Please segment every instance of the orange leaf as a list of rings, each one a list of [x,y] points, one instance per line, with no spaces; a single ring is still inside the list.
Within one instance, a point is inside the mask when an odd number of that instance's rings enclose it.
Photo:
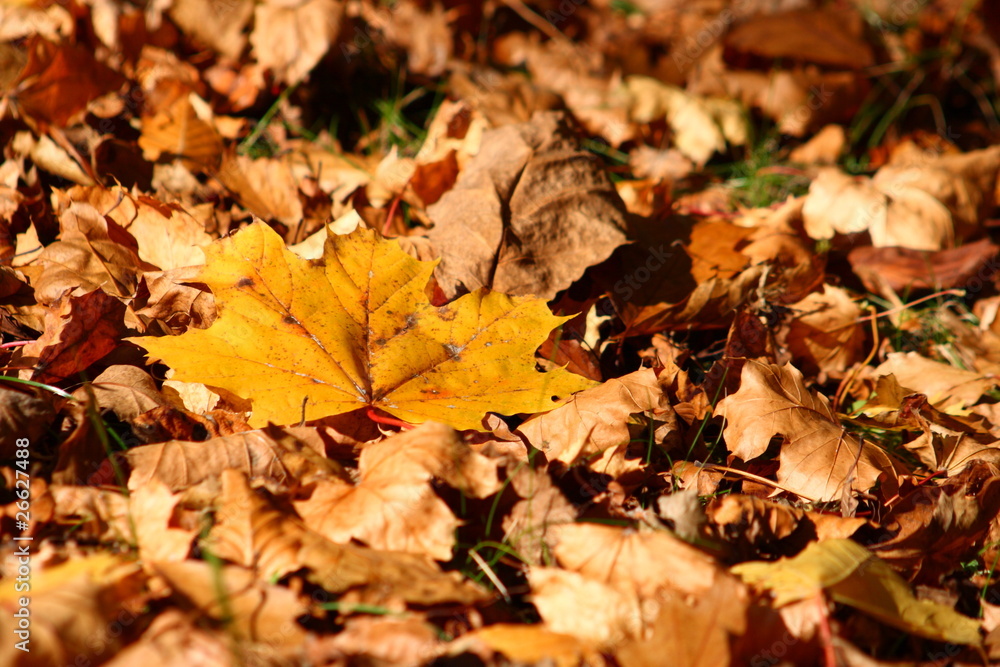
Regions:
[[[460,429],[478,429],[486,411],[508,414],[541,412],[556,407],[554,399],[593,386],[592,382],[561,369],[544,374],[535,371],[533,354],[551,330],[567,319],[553,316],[543,301],[478,290],[442,307],[432,307],[424,291],[435,265],[413,259],[394,242],[380,240],[374,231],[360,229],[350,235],[328,237],[323,260],[312,262],[296,258],[273,230],[259,222],[207,249],[207,262],[198,279],[213,290],[221,312],[218,321],[208,330],[191,330],[177,337],[131,339],[175,370],[174,380],[202,382],[254,400],[253,425],[295,422],[343,413],[370,406],[412,423],[439,420]]]

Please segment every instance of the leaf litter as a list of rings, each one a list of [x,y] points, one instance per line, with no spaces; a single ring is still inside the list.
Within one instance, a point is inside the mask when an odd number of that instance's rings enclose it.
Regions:
[[[983,664],[999,660],[1000,444],[996,194],[1000,162],[992,98],[1000,65],[997,24],[987,8],[846,6],[564,2],[445,3],[314,0],[305,3],[174,0],[140,10],[124,2],[49,3],[26,0],[1,9],[0,316],[0,471],[4,478],[0,596],[3,664],[434,664],[681,665]]]

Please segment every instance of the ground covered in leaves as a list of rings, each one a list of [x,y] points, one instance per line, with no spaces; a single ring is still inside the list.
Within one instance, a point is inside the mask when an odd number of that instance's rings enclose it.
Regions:
[[[28,0],[0,5],[0,507],[0,663],[12,665],[510,665],[974,665],[1000,661],[1000,311],[998,223],[1000,23],[990,2],[506,0],[481,3],[359,0]]]

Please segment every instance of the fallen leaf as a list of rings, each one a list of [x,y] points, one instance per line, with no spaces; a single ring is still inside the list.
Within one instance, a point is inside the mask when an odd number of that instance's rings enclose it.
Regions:
[[[309,499],[293,504],[309,528],[337,543],[348,543],[352,538],[381,550],[424,554],[441,561],[450,560],[459,521],[431,487],[431,479],[437,478],[471,496],[481,498],[495,493],[500,487],[496,471],[496,463],[468,449],[454,430],[441,424],[425,423],[417,428],[365,447],[362,451],[358,466],[360,481],[355,485],[340,483],[320,483]]]
[[[32,363],[31,371],[23,371],[31,380],[50,383],[73,377],[104,357],[117,347],[119,338],[124,329],[123,318],[126,306],[100,289],[79,296],[67,295],[47,310],[45,321],[45,331],[42,336],[22,348],[22,363]]]
[[[566,570],[579,573],[590,579],[609,584],[617,590],[639,599],[651,599],[662,589],[695,595],[703,593],[711,587],[720,570],[711,557],[664,530],[646,531],[592,523],[576,523],[549,527],[555,543],[552,549],[559,564]],[[643,567],[652,559],[661,565],[656,568]]]
[[[791,366],[780,366],[750,361],[744,365],[739,391],[719,402],[716,412],[727,420],[723,434],[730,452],[747,462],[764,454],[773,436],[780,435],[785,439],[780,449],[777,479],[780,487],[814,501],[830,501],[840,499],[848,483],[852,489],[867,491],[882,477],[885,484],[896,479],[893,464],[887,453],[872,443],[860,443],[841,426],[825,398],[806,389],[801,372]]]
[[[830,67],[861,69],[870,66],[875,62],[871,47],[863,37],[863,23],[859,15],[846,9],[802,9],[773,13],[763,12],[735,26],[725,37],[725,46],[729,49],[771,59],[799,59]]]
[[[254,26],[250,36],[254,56],[261,67],[272,70],[279,80],[293,85],[304,79],[327,51],[339,32],[345,4],[339,0],[306,0],[292,4],[279,0],[268,0],[256,4],[254,12]]]
[[[569,464],[608,449],[619,447],[628,443],[630,439],[628,424],[632,415],[647,414],[658,422],[675,423],[676,419],[652,369],[643,369],[622,377],[609,380],[601,385],[572,396],[564,405],[526,421],[516,431],[529,445],[545,453],[549,461],[557,460]]]
[[[853,271],[871,292],[884,294],[887,287],[896,293],[904,293],[910,290],[961,288],[979,283],[995,263],[1000,252],[1000,247],[985,238],[956,248],[935,251],[913,250],[908,248],[859,246],[851,249],[847,257]]]
[[[557,667],[577,667],[581,664],[600,666],[606,664],[594,646],[571,635],[556,632],[542,625],[528,625],[500,623],[488,626],[466,635],[457,641],[453,653],[461,653],[479,645],[503,655],[512,660],[522,663],[537,663],[550,660]],[[483,659],[493,657],[487,653]]]
[[[610,584],[592,579],[578,573],[556,568],[534,567],[528,571],[528,581],[531,587],[531,600],[548,628],[555,632],[572,635],[582,642],[591,643],[606,649],[619,644],[628,638],[640,636],[642,628],[642,617],[639,600],[635,597],[619,591]]]
[[[839,539],[810,544],[799,556],[773,563],[757,562],[744,563],[733,567],[732,571],[751,585],[770,591],[774,597],[774,604],[779,607],[826,591],[834,601],[853,607],[906,632],[937,641],[979,646],[981,642],[978,622],[943,605],[914,597],[906,582],[883,561],[855,542]]]
[[[997,379],[989,375],[963,369],[924,357],[915,352],[892,352],[874,371],[875,377],[893,375],[900,385],[910,390],[924,394],[939,409],[946,412],[962,409],[975,404],[989,390],[997,386]]]
[[[255,407],[249,424],[299,422],[371,406],[414,424],[436,419],[461,429],[478,429],[486,410],[507,414],[550,410],[557,404],[551,399],[593,386],[591,381],[558,369],[544,374],[534,371],[533,352],[563,319],[552,316],[542,301],[477,291],[438,309],[429,304],[423,290],[435,265],[413,260],[394,243],[378,239],[375,232],[360,229],[350,235],[329,237],[323,263],[300,261],[271,229],[259,222],[209,248],[207,263],[199,278],[214,291],[222,314],[209,330],[191,330],[178,337],[128,339],[175,369],[174,380],[203,382],[252,399]],[[272,341],[267,348],[260,345],[260,336]]]
[[[562,113],[545,113],[534,116],[531,122],[501,128],[484,133],[479,153],[465,166],[455,186],[427,211],[435,226],[428,235],[443,259],[436,274],[448,296],[458,293],[460,284],[470,291],[483,287],[518,295],[532,294],[548,299],[580,277],[587,267],[600,262],[625,241],[625,210],[609,178],[580,146],[574,129]]]

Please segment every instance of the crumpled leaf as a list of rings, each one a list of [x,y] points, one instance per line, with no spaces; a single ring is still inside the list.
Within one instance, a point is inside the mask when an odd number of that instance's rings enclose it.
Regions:
[[[216,523],[209,537],[209,544],[220,556],[245,567],[252,567],[266,576],[281,576],[304,567],[309,570],[308,579],[332,593],[341,593],[351,590],[361,590],[375,603],[393,599],[424,605],[446,602],[472,603],[486,598],[483,591],[453,572],[444,572],[426,556],[394,552],[382,552],[350,543],[336,544],[304,526],[287,505],[251,489],[246,476],[238,471],[226,471],[222,476],[222,495]]]
[[[892,461],[882,449],[867,442],[863,444],[844,430],[824,397],[807,390],[801,372],[789,365],[781,366],[750,361],[744,365],[739,391],[719,402],[716,413],[726,418],[724,437],[730,451],[746,462],[765,454],[772,437],[781,434],[785,438],[780,450],[780,466],[777,472],[778,484],[789,491],[817,501],[829,501],[842,498],[845,484],[862,491],[870,489],[884,472],[887,482],[895,478]]]
[[[308,527],[335,542],[342,543],[355,539],[377,549],[425,554],[441,561],[451,560],[458,520],[444,501],[433,490],[431,482],[434,477],[474,497],[486,497],[499,489],[495,462],[469,449],[451,428],[440,424],[426,423],[415,429],[365,447],[359,459],[360,480],[357,485],[333,482],[319,483],[309,500],[293,503]]]
[[[843,538],[812,543],[798,556],[772,563],[760,562],[741,563],[731,570],[752,585],[771,591],[775,606],[781,606],[817,595],[821,591],[826,591],[834,601],[856,608],[887,624],[909,633],[937,641],[971,645],[980,645],[979,622],[941,604],[915,598],[905,581],[883,561],[855,542]]]
[[[559,564],[568,571],[578,572],[588,578],[607,583],[622,592],[641,599],[651,598],[663,589],[694,595],[703,593],[711,587],[720,571],[713,558],[664,530],[642,531],[592,523],[577,523],[552,526],[548,528],[555,541],[553,551]],[[648,562],[657,562],[659,567],[647,568]]]
[[[723,152],[728,144],[743,145],[749,140],[744,108],[737,101],[719,98],[709,99],[694,96],[678,87],[645,76],[629,76],[625,85],[631,104],[630,116],[637,122],[646,123],[664,118],[674,131],[674,141],[678,150],[699,165],[703,165],[716,152]]]
[[[339,32],[345,4],[339,0],[309,0],[293,3],[281,0],[269,0],[257,3],[254,13],[254,28],[250,37],[254,55],[260,65],[273,71],[279,80],[292,84],[300,82],[319,61],[327,51]]]
[[[572,397],[563,405],[545,414],[528,420],[516,430],[531,446],[545,453],[550,461],[557,460],[570,464],[580,458],[627,444],[630,439],[628,424],[631,416],[640,413],[648,413],[659,422],[675,423],[676,419],[665,395],[657,382],[657,374],[651,369],[643,369],[619,378],[615,378]]]
[[[380,240],[374,231],[360,229],[349,235],[328,237],[323,261],[311,262],[296,258],[270,228],[259,222],[209,248],[207,265],[198,278],[214,291],[221,315],[208,330],[191,330],[177,337],[127,339],[146,348],[150,357],[161,359],[175,370],[174,380],[202,382],[254,400],[251,425],[298,422],[373,406],[412,424],[437,419],[460,429],[477,429],[486,410],[506,414],[541,412],[556,406],[554,398],[593,386],[593,382],[559,369],[544,374],[534,371],[533,352],[563,319],[553,316],[542,301],[477,291],[441,307],[432,307],[423,292],[435,265],[411,259],[396,243]]]
[[[960,410],[977,402],[982,395],[998,384],[994,376],[960,368],[924,357],[915,352],[896,352],[888,355],[885,361],[873,371],[876,376],[894,375],[899,384],[903,387],[924,394],[939,409],[946,412]]]
[[[537,113],[531,121],[485,132],[479,152],[461,172],[456,185],[427,210],[435,226],[428,235],[443,258],[436,274],[448,296],[456,293],[460,283],[470,290],[485,287],[517,295],[533,294],[548,299],[580,277],[588,266],[600,263],[625,241],[625,208],[608,176],[579,145],[575,132],[562,113]]]

